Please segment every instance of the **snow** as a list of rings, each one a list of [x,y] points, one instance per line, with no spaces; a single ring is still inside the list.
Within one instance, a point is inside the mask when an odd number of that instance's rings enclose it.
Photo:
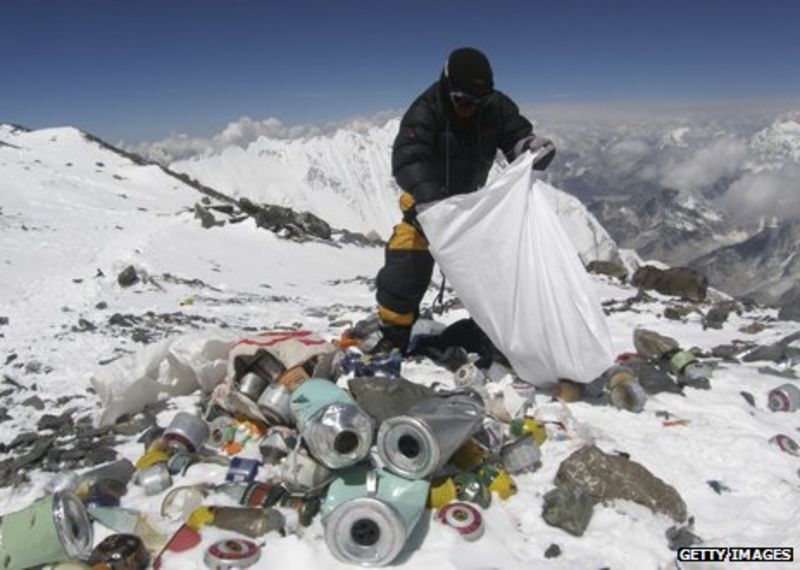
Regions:
[[[98,399],[86,390],[99,361],[120,354],[140,359],[144,346],[123,335],[100,334],[111,313],[178,312],[213,320],[210,324],[194,321],[198,331],[231,335],[295,324],[334,339],[342,332],[341,321],[363,318],[375,304],[369,282],[382,264],[383,250],[286,241],[247,222],[205,230],[189,211],[200,195],[156,167],[141,166],[87,141],[74,129],[51,129],[29,133],[0,128],[0,141],[16,147],[0,145],[0,315],[10,319],[0,330],[0,356],[18,355],[2,371],[29,389],[3,398],[12,419],[0,424],[0,441],[7,443],[20,432],[33,430],[42,413],[54,413],[56,398],[72,394],[77,416],[98,414]],[[640,506],[622,502],[597,508],[584,537],[576,538],[546,524],[540,516],[544,497],[561,462],[589,439],[606,452],[623,451],[678,490],[695,520],[695,530],[709,545],[790,546],[800,556],[800,460],[766,443],[777,432],[800,438],[800,413],[771,413],[766,406],[766,393],[786,380],[758,373],[759,364],[719,363],[709,391],[687,390],[685,397],[665,393],[651,398],[640,415],[579,403],[568,407],[581,426],[581,439],[545,442],[540,470],[516,478],[520,493],[505,502],[496,500],[485,514],[486,534],[476,543],[465,543],[426,517],[397,566],[410,569],[557,568],[671,568],[676,566],[663,533],[675,523]],[[722,330],[703,330],[698,313],[683,322],[664,319],[661,315],[670,298],[653,293],[656,301],[608,316],[615,353],[632,351],[632,330],[643,326],[678,339],[683,347],[709,348],[743,338],[767,345],[798,329],[796,325],[775,320],[775,311],[763,310],[732,317]],[[327,552],[319,519],[299,536],[265,536],[262,561],[254,568],[345,568]],[[0,512],[13,512],[40,496],[48,474],[32,471],[30,483],[15,489],[0,489]],[[201,547],[167,560],[166,568],[203,568],[202,552],[213,540],[231,534],[205,528]],[[403,372],[414,381],[451,383],[450,374],[429,362],[407,364]],[[593,277],[597,293],[603,300],[623,300],[637,294],[634,288],[603,277]],[[157,517],[162,496],[146,497],[138,487],[131,487],[122,504]],[[117,273],[131,263],[153,279],[124,289],[116,283]],[[176,398],[158,420],[164,426],[179,409],[192,410],[199,398],[198,394]],[[190,470],[176,485],[223,477],[221,466]],[[41,413],[18,404],[33,393],[32,384],[49,408]],[[134,461],[143,451],[133,437],[117,451]],[[769,327],[755,336],[737,330],[757,318]],[[656,412],[665,411],[690,423],[666,428]],[[53,370],[29,373],[13,365],[37,360]],[[70,332],[80,317],[99,325],[97,332]],[[543,553],[552,542],[561,546],[563,555],[545,561]],[[717,496],[705,482],[714,479],[732,490]],[[203,281],[204,285],[170,282],[162,274]],[[739,393],[744,390],[754,394],[757,406],[751,409]],[[297,180],[292,162],[279,181]],[[465,316],[453,310],[442,317],[446,323]],[[268,149],[271,143],[262,140],[246,152]],[[195,329],[175,325],[171,338]],[[216,164],[237,162],[233,153]],[[98,541],[108,533],[96,525]],[[547,398],[537,396],[536,405],[545,405]],[[272,166],[289,158],[270,158]],[[330,152],[331,162],[344,155]],[[95,307],[102,300],[108,309]]]

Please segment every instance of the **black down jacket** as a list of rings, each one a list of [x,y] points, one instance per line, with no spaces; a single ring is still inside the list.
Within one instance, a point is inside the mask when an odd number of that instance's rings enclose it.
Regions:
[[[518,106],[508,97],[496,90],[470,119],[461,119],[455,115],[444,83],[440,79],[417,98],[402,118],[399,132],[394,143],[392,158],[393,175],[401,188],[412,195],[417,203],[441,199],[451,195],[472,192],[484,185],[499,148],[511,162],[515,158],[517,142],[533,138],[531,123],[519,114]]]

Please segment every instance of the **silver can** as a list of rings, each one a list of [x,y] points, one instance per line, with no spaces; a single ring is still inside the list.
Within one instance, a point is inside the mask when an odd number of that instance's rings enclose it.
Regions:
[[[185,412],[179,412],[174,418],[166,430],[163,437],[170,448],[177,451],[182,449],[190,453],[195,453],[201,449],[209,437],[209,428],[205,421],[199,417]]]
[[[291,414],[290,405],[292,395],[288,389],[284,386],[276,383],[269,386],[261,395],[257,403],[261,411],[269,422],[275,425],[290,425],[293,423]]]
[[[136,481],[138,485],[142,487],[147,495],[156,495],[167,489],[172,485],[172,481],[170,473],[166,463],[159,463],[137,473]]]
[[[254,372],[248,372],[240,378],[237,384],[237,391],[256,403],[269,384],[269,381]]]
[[[376,441],[378,452],[387,469],[403,477],[415,479],[423,478],[439,470],[466,441],[480,428],[484,416],[482,406],[476,403],[474,399],[464,394],[447,398],[432,398],[418,403],[402,415],[385,420],[380,427]]]
[[[541,452],[532,436],[525,436],[505,445],[501,450],[500,454],[506,471],[513,475],[535,470],[541,459]]]
[[[788,412],[792,412],[800,409],[800,388],[793,384],[786,383],[770,391],[768,395],[768,407],[774,412],[781,411]]]
[[[204,562],[207,568],[211,570],[240,570],[251,566],[259,560],[261,553],[260,547],[250,540],[234,538],[217,542],[211,545],[206,551],[204,557]]]

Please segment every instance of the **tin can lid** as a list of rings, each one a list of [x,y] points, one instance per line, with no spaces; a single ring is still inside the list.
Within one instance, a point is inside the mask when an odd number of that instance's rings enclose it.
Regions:
[[[53,494],[53,517],[62,546],[69,557],[78,558],[84,558],[90,554],[93,542],[93,527],[85,507],[77,497],[71,493],[62,491]]]
[[[215,570],[238,569],[249,567],[257,562],[261,555],[261,549],[253,542],[248,540],[235,538],[220,541],[211,545],[207,550],[204,557],[204,562],[209,569]]]

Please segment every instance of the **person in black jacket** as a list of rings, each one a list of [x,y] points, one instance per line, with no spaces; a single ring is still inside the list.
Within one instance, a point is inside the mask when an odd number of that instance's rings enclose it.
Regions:
[[[515,103],[503,93],[494,89],[492,69],[486,56],[475,48],[455,49],[449,56],[440,78],[415,100],[402,118],[392,155],[393,175],[403,192],[399,201],[403,219],[394,229],[385,251],[385,264],[377,276],[378,315],[382,334],[381,351],[394,347],[406,350],[412,326],[418,316],[419,306],[431,280],[434,261],[428,249],[428,243],[416,219],[416,206],[458,194],[474,192],[484,185],[499,148],[511,162],[525,151],[538,152],[540,157],[534,164],[534,169],[543,170],[555,156],[555,148],[550,140],[534,135],[531,123],[521,115]]]

